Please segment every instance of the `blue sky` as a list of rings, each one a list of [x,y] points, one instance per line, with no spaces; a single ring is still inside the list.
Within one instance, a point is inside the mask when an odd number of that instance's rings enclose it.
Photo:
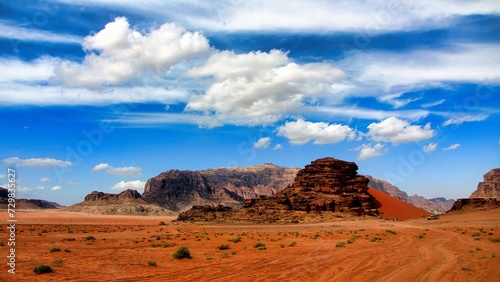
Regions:
[[[138,4],[129,0],[81,1],[3,1],[0,5],[0,131],[0,159],[5,173],[0,172],[0,184],[7,183],[7,167],[18,169],[18,197],[41,198],[69,205],[80,201],[93,190],[116,193],[127,188],[142,190],[147,179],[169,169],[197,169],[240,166],[245,167],[267,163],[301,168],[316,158],[329,156],[356,162],[361,173],[388,180],[410,194],[451,198],[468,197],[486,172],[500,165],[500,5],[497,1],[221,1],[215,4],[204,1],[150,1]]]

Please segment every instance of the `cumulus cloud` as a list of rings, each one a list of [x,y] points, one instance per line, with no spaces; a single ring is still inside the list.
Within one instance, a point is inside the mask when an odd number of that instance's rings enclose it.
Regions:
[[[141,193],[144,191],[144,187],[146,183],[146,182],[138,180],[134,180],[136,181],[122,181],[118,183],[111,187],[111,190],[117,190],[121,191],[129,189],[136,190]]]
[[[489,116],[485,114],[480,114],[478,115],[467,115],[462,117],[451,119],[446,120],[443,124],[444,127],[451,125],[459,125],[465,122],[469,122],[480,121],[485,120]]]
[[[11,157],[3,160],[4,163],[8,165],[16,165],[20,167],[44,168],[59,167],[68,167],[72,165],[71,162],[65,161],[49,158],[39,158],[21,159],[17,157]]]
[[[45,183],[51,182],[52,181],[48,178],[44,177],[45,178],[41,178],[40,181],[40,182]]]
[[[279,150],[283,149],[283,146],[280,144],[276,144],[273,149],[274,150]]]
[[[213,77],[214,81],[202,95],[193,95],[186,106],[187,111],[200,112],[212,118],[212,126],[228,123],[242,125],[254,125],[274,123],[287,114],[297,112],[303,105],[314,103],[319,97],[332,93],[331,85],[345,76],[343,72],[329,64],[323,63],[298,64],[291,61],[286,53],[278,50],[272,50],[268,53],[259,51],[242,54],[236,54],[231,51],[222,51],[211,56],[203,66],[190,70],[189,75],[193,77]]]
[[[454,150],[460,147],[460,144],[458,143],[456,143],[449,146],[450,147],[443,148],[443,151],[447,151]]]
[[[92,88],[108,85],[118,85],[139,77],[146,72],[163,73],[181,61],[192,58],[209,50],[209,42],[200,32],[189,32],[179,25],[170,23],[162,25],[158,28],[144,34],[135,29],[131,29],[127,19],[123,17],[119,17],[107,24],[104,29],[93,35],[85,37],[82,44],[83,49],[88,53],[82,63],[63,62],[56,70],[57,78],[63,81],[64,85],[81,86]]]
[[[369,131],[366,135],[375,141],[380,142],[390,142],[396,145],[401,143],[414,142],[432,138],[434,134],[434,130],[431,129],[430,122],[423,127],[418,125],[412,125],[408,122],[394,117],[390,117],[380,122],[371,124],[367,127]]]
[[[359,150],[358,159],[360,161],[375,157],[380,156],[384,153],[383,151],[384,145],[380,143],[378,143],[373,146],[365,144],[363,144],[355,150]]]
[[[51,188],[51,191],[60,191],[62,188],[62,186],[55,186]]]
[[[295,144],[304,144],[312,140],[316,144],[327,144],[338,143],[345,140],[352,140],[355,138],[356,134],[354,130],[348,126],[337,124],[329,124],[325,122],[309,122],[302,119],[297,119],[299,120],[287,122],[283,125],[277,128],[277,136],[283,136],[289,139],[290,143]]]
[[[128,176],[140,176],[142,171],[142,169],[138,167],[131,166],[127,167],[113,167],[106,163],[102,163],[97,165],[90,171],[95,172],[103,171],[109,174],[115,175]]]
[[[266,149],[270,146],[271,140],[271,138],[269,137],[265,137],[261,138],[253,144],[253,148],[258,149]]]
[[[429,153],[435,151],[437,149],[438,145],[437,143],[430,143],[428,144],[423,147],[423,151],[427,153]]]

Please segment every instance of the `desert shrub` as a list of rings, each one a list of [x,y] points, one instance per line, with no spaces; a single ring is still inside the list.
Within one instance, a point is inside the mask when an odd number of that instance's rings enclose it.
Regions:
[[[53,265],[55,266],[59,266],[62,265],[63,261],[62,259],[57,259],[53,261]]]
[[[5,246],[3,242],[0,242],[0,246]]]
[[[297,242],[294,241],[290,243],[289,246],[292,247],[297,245]]]
[[[218,249],[221,250],[226,250],[230,248],[229,245],[225,244],[222,244],[218,246]]]
[[[345,242],[338,242],[336,245],[337,248],[342,247],[346,247]]]
[[[52,247],[49,252],[52,253],[56,252],[60,252],[62,250],[58,247]]]
[[[67,248],[63,250],[65,251],[63,252],[71,253],[71,251]]]
[[[267,250],[267,248],[265,245],[263,246],[258,247],[258,250]]]
[[[41,274],[48,273],[54,272],[53,271],[51,267],[47,265],[39,265],[34,268],[34,272],[37,274]]]
[[[215,259],[211,256],[209,256],[205,259],[208,260],[212,260]]]
[[[224,252],[220,254],[220,257],[223,258],[228,258],[229,256],[229,254]]]
[[[500,242],[500,238],[490,238],[490,241],[495,242]]]
[[[178,249],[178,250],[173,253],[173,258],[178,259],[182,259],[186,258],[191,259],[192,257],[192,256],[189,250],[186,246],[183,246]]]
[[[240,242],[241,241],[241,237],[237,236],[239,237],[234,238],[228,241],[235,243]]]
[[[157,266],[156,262],[153,260],[148,260],[147,264],[150,266]]]
[[[461,270],[468,271],[472,270],[471,269],[471,267],[467,265],[461,265]]]
[[[280,248],[284,248],[285,246],[285,245],[281,243],[280,245],[279,243]]]
[[[160,221],[159,224],[159,226],[163,226],[167,224],[163,221]]]
[[[237,252],[236,251],[232,251],[231,253],[233,256],[237,254]]]
[[[95,237],[94,237],[90,235],[86,237],[85,236],[85,240],[90,241],[91,240],[95,240]]]
[[[262,242],[258,242],[252,247],[256,248],[265,247],[265,244],[261,243]]]
[[[373,237],[371,240],[371,242],[378,242],[382,240],[380,237]]]
[[[387,229],[389,230],[386,230],[386,232],[391,234],[396,235],[397,233],[395,231],[391,230]]]

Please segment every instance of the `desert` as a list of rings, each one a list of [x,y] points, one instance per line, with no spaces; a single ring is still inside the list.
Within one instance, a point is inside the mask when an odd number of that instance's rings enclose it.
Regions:
[[[19,211],[16,244],[17,264],[15,277],[17,281],[372,281],[496,281],[500,276],[499,262],[500,209],[471,211],[441,215],[439,220],[429,220],[425,217],[403,221],[355,218],[330,222],[285,225],[273,224],[245,225],[173,223],[174,217],[81,214],[57,211]],[[171,256],[180,246],[187,246],[192,255],[192,259],[175,259]],[[33,268],[41,264],[50,265],[54,272],[41,275],[34,274]],[[259,242],[266,246],[262,250],[253,247]],[[3,238],[7,230],[3,223],[0,234]],[[1,253],[6,253],[9,247],[5,245],[0,247]],[[218,250],[221,245],[227,245],[228,249]]]

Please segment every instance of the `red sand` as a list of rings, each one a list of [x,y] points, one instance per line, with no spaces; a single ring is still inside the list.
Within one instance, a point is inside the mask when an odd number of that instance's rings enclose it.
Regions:
[[[414,218],[418,218],[428,216],[432,213],[416,207],[391,196],[373,188],[369,187],[368,191],[375,199],[376,206],[383,217],[393,219],[391,218],[396,218],[399,220],[406,220]]]

